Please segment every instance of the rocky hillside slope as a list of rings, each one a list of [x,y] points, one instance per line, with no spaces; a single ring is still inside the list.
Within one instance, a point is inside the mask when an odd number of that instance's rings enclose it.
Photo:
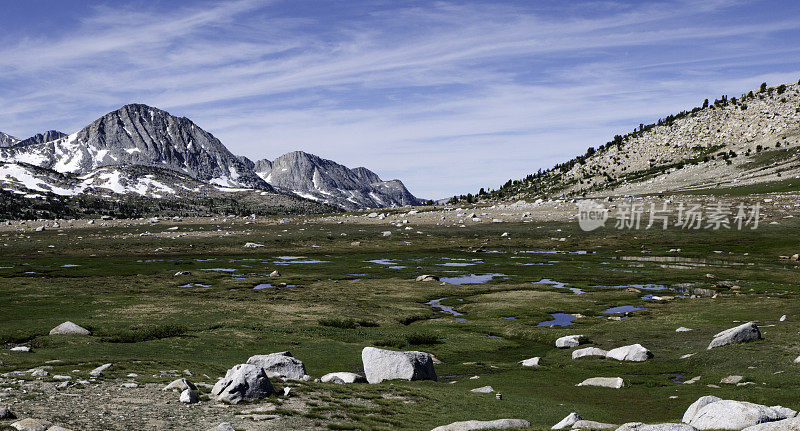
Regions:
[[[284,155],[272,161],[262,160],[256,162],[255,169],[257,174],[276,189],[309,199],[343,207],[347,209],[369,208],[415,205],[420,201],[412,195],[399,180],[383,181],[373,172],[363,167],[350,169],[333,161],[300,151],[295,151]]]
[[[585,154],[545,171],[538,172],[520,180],[510,180],[498,190],[478,194],[477,199],[515,199],[580,196],[634,195],[660,193],[709,192],[724,193],[800,190],[800,158],[798,154],[800,138],[800,83],[760,87],[736,97],[723,96],[713,102],[706,100],[702,106],[670,116],[648,125],[642,124],[629,134],[616,136],[609,142],[596,148],[589,148]]]

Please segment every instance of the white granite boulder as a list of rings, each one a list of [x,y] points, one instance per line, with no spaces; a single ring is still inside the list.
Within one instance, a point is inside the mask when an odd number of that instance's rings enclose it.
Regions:
[[[488,385],[470,390],[471,392],[476,393],[492,393],[495,391],[493,387]]]
[[[49,333],[49,335],[80,335],[85,336],[92,335],[90,331],[69,321],[67,321],[53,328]]]
[[[26,418],[15,422],[10,425],[13,428],[19,431],[46,431],[51,425],[50,423],[45,421],[39,420],[32,418]]]
[[[532,358],[526,359],[519,362],[523,367],[539,367],[541,358],[539,357],[534,357]]]
[[[772,422],[770,422],[754,425],[746,428],[742,431],[800,431],[800,417],[795,417],[786,419]]]
[[[699,399],[689,407],[684,415],[683,422],[693,426],[700,430],[733,430],[737,431],[754,425],[787,419],[787,415],[796,414],[793,410],[783,408],[779,406],[771,407],[747,402],[731,400],[723,400],[716,397],[705,396]]]
[[[567,416],[555,425],[550,428],[553,430],[559,430],[571,428],[576,422],[583,420],[581,416],[574,412],[572,412]]]
[[[196,391],[197,387],[192,382],[185,378],[180,378],[175,380],[163,388],[162,387],[162,391],[173,391],[182,392],[186,390],[186,389],[190,389]]]
[[[355,373],[345,372],[336,372],[332,373],[329,373],[321,377],[320,381],[324,383],[339,383],[343,384],[356,383],[366,383],[367,381],[365,377],[361,375]]]
[[[653,355],[650,351],[639,344],[634,344],[613,349],[607,352],[606,357],[622,361],[642,362],[653,357]]]
[[[303,362],[295,358],[288,352],[281,352],[264,355],[256,355],[251,357],[247,360],[247,364],[255,365],[264,369],[270,377],[279,377],[297,380],[302,380],[306,375],[306,370]]]
[[[415,281],[420,282],[437,282],[440,280],[439,277],[432,275],[426,274],[422,274],[424,275],[417,276],[415,280]]]
[[[614,378],[606,377],[595,377],[593,378],[589,378],[578,384],[575,386],[594,386],[612,388],[618,389],[624,387],[624,383],[623,379],[618,377]]]
[[[707,349],[709,350],[713,348],[729,344],[742,343],[761,339],[761,334],[759,328],[752,322],[749,322],[723,331],[716,334]]]
[[[618,425],[586,420],[579,420],[573,424],[571,429],[576,430],[591,430],[612,429],[616,429]]]
[[[372,384],[380,383],[385,380],[399,379],[408,380],[437,380],[432,357],[427,353],[415,351],[398,352],[370,347],[365,347],[362,351],[362,360],[367,381]]]
[[[485,421],[469,420],[471,421],[455,422],[447,425],[436,427],[431,431],[466,431],[490,429],[501,429],[522,428],[526,428],[531,425],[528,421],[517,419],[496,419],[498,420]]]
[[[105,371],[112,367],[113,364],[109,363],[107,363],[95,368],[89,372],[89,375],[93,377],[98,377],[102,375],[104,371]]]
[[[621,425],[616,431],[697,431],[697,429],[690,425],[682,423],[673,423],[651,424],[646,424],[639,422],[634,422]]]
[[[594,347],[586,347],[588,348],[577,349],[572,352],[572,359],[576,359],[584,357],[589,357],[594,356],[605,357],[608,352],[604,350]]]
[[[194,390],[186,388],[181,394],[178,400],[182,403],[190,404],[197,403],[199,400],[197,393]]]
[[[230,404],[236,404],[242,401],[247,402],[265,398],[276,393],[265,371],[262,367],[250,364],[239,364],[228,370],[225,376],[215,384],[211,392],[212,397],[218,401]]]
[[[556,340],[555,345],[558,348],[571,348],[576,347],[583,343],[587,342],[587,338],[583,335],[569,335],[567,336],[561,337]]]

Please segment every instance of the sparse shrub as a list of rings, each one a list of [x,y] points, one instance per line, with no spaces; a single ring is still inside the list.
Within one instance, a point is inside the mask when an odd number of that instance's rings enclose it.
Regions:
[[[371,343],[374,345],[380,347],[385,347],[402,348],[406,346],[407,344],[406,340],[398,338],[383,338],[385,339],[376,340]]]
[[[364,327],[379,327],[380,325],[376,322],[362,319],[357,322],[359,326]]]
[[[431,345],[439,343],[439,337],[434,334],[426,333],[417,333],[413,334],[406,335],[406,341],[411,345]]]
[[[347,319],[329,318],[327,319],[321,319],[317,322],[323,326],[333,327],[343,329],[356,329],[357,325],[354,319]]]
[[[185,326],[174,324],[163,324],[156,326],[130,329],[121,333],[109,336],[103,338],[103,341],[114,343],[133,343],[181,336],[186,334],[188,330]]]
[[[407,316],[399,318],[397,321],[403,325],[407,326],[417,321],[425,320],[430,319],[433,317],[429,315],[410,315],[412,316]]]

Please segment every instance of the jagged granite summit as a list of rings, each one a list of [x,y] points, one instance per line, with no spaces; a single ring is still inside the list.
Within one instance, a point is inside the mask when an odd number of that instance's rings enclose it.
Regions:
[[[399,180],[383,181],[377,174],[363,167],[350,169],[333,161],[300,151],[285,154],[273,161],[261,160],[255,163],[255,172],[263,179],[277,190],[295,194],[305,198],[339,206],[348,209],[417,205],[420,201],[411,194]]]
[[[15,137],[2,132],[0,132],[0,148],[3,147],[9,147],[19,142],[19,139],[15,138]]]
[[[24,162],[64,173],[87,174],[100,167],[125,164],[153,166],[172,170],[183,173],[201,181],[228,187],[242,187],[271,190],[269,186],[254,173],[247,164],[231,153],[219,140],[184,117],[175,117],[164,111],[141,104],[130,104],[103,116],[76,133],[68,136],[58,132],[50,132],[27,139],[7,148],[0,148],[0,160],[11,162]]]

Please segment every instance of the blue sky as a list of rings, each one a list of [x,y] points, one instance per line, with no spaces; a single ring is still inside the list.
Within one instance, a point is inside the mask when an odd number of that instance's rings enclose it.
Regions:
[[[352,167],[367,166],[385,179],[400,178],[419,197],[439,198],[495,186],[565,160],[632,128],[725,94],[738,95],[766,81],[770,84],[800,80],[800,2],[715,0],[699,1],[354,1],[250,0],[226,1],[0,1],[3,29],[0,33],[0,130],[22,138],[51,128],[71,133],[107,112],[131,102],[146,103],[189,118],[219,138],[235,154],[272,159],[288,151],[304,150]]]

